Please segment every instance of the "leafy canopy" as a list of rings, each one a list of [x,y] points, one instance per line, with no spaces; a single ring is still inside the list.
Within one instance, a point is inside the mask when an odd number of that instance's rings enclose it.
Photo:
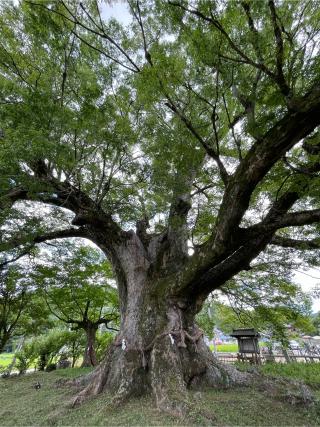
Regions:
[[[267,218],[270,224],[276,224],[266,215],[278,213],[278,239],[275,244],[303,249],[319,247],[319,137],[316,114],[320,67],[319,60],[318,25],[320,13],[317,1],[306,2],[164,1],[126,2],[133,19],[127,28],[113,19],[105,19],[100,5],[94,0],[79,3],[71,1],[24,1],[18,4],[8,1],[1,4],[0,25],[2,37],[0,44],[0,118],[1,127],[0,152],[0,209],[10,209],[16,200],[29,200],[57,206],[68,223],[67,208],[78,215],[84,205],[93,211],[103,210],[123,229],[135,228],[140,219],[149,219],[149,232],[162,232],[170,227],[179,228],[181,217],[170,218],[175,201],[188,193],[191,207],[186,222],[188,243],[195,249],[204,244],[208,252],[212,241],[216,244],[215,250],[223,251],[225,242],[232,242],[241,227],[252,227]],[[276,259],[282,267],[290,269],[294,260],[273,246],[264,253],[264,260]],[[280,221],[281,211],[312,211],[316,219]],[[307,130],[290,134],[291,125],[309,109],[310,114],[304,122]],[[40,212],[39,231],[48,230],[47,219]],[[312,252],[302,256],[307,263],[318,264]],[[251,265],[259,269],[261,258]],[[226,250],[221,256],[227,258],[231,253]],[[211,257],[205,265],[211,267]]]

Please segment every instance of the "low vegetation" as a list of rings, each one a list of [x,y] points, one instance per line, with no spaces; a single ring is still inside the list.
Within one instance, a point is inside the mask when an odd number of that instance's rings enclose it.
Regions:
[[[273,376],[278,376],[296,379],[298,379],[304,382],[313,388],[320,389],[320,363],[291,363],[287,364],[275,363],[270,363],[263,365],[260,369],[262,373]]]
[[[3,368],[4,368],[10,365],[13,359],[13,353],[1,353],[0,356],[0,372],[2,367]]]
[[[234,353],[238,352],[238,347],[237,343],[232,343],[228,344],[221,344],[216,346],[217,353],[218,352],[230,352]],[[213,347],[212,345],[212,349],[213,351]]]
[[[56,381],[61,378],[71,378],[89,371],[87,369],[75,368],[55,371],[49,373],[39,372],[23,376],[6,379],[0,379],[0,393],[1,397],[0,414],[0,426],[7,426],[40,425],[44,426],[61,425],[75,426],[82,425],[125,425],[129,426],[146,425],[204,425],[203,415],[211,419],[213,425],[262,426],[270,425],[277,426],[298,426],[302,425],[315,426],[320,424],[320,411],[317,405],[310,408],[292,406],[288,403],[276,400],[262,392],[249,388],[244,389],[216,390],[211,389],[201,392],[192,391],[190,398],[195,404],[194,416],[187,418],[174,418],[157,411],[149,398],[132,399],[120,408],[108,408],[109,396],[104,393],[75,409],[71,409],[68,404],[75,391],[69,387],[57,388]],[[318,377],[319,378],[320,365],[313,365]],[[35,388],[36,382],[41,385],[40,389]],[[273,374],[271,364],[267,369]],[[294,377],[294,371],[292,367],[290,376]]]

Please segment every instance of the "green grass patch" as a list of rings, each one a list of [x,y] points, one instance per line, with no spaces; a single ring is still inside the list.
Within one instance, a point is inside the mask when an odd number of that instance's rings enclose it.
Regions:
[[[238,344],[236,343],[231,343],[229,344],[222,344],[216,345],[217,352],[222,352],[237,353],[238,351]],[[263,342],[259,342],[260,348],[264,346],[266,344]],[[210,347],[211,351],[214,351],[214,347],[212,344],[208,347]]]
[[[14,356],[14,353],[1,353],[0,356],[0,371],[9,366],[13,360]],[[37,367],[37,361],[36,361],[30,365],[28,369],[32,369]],[[17,368],[18,361],[16,358],[16,362],[14,367],[13,368],[14,371],[18,369]]]
[[[234,344],[225,344],[217,345],[217,351],[220,352],[238,352],[238,347],[237,343],[232,343]]]
[[[14,355],[13,353],[1,353],[0,356],[0,369],[4,367],[6,367],[10,365],[13,359]]]
[[[235,344],[224,344],[216,345],[216,351],[219,352],[229,352],[234,353],[238,352],[238,346],[235,342]],[[214,347],[211,343],[209,346],[209,348],[212,350],[210,351],[214,351]]]
[[[213,425],[244,426],[315,426],[320,424],[319,410],[315,407],[310,408],[296,407],[274,399],[269,395],[255,389],[247,388],[224,390],[207,390],[200,392],[190,392],[190,400],[194,403],[195,409],[193,418],[174,418],[159,412],[155,407],[153,399],[149,397],[133,399],[115,409],[108,408],[110,396],[104,393],[74,409],[70,408],[69,403],[76,391],[68,387],[58,388],[54,385],[59,378],[74,377],[89,371],[86,369],[76,369],[56,370],[50,373],[39,372],[19,377],[14,377],[7,379],[0,379],[0,393],[1,397],[0,412],[0,426],[67,426],[116,426],[161,426],[188,425],[203,425],[204,421],[200,414],[210,415]],[[32,385],[39,381],[41,385],[41,389],[37,390]]]
[[[307,384],[313,387],[320,388],[320,363],[290,363],[286,364],[274,363],[268,363],[261,366],[260,371],[267,375],[287,377],[287,378],[298,379],[303,381]]]

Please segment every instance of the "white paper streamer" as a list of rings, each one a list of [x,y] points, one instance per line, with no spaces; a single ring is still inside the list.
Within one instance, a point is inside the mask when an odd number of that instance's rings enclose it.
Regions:
[[[171,341],[171,343],[173,346],[175,342],[173,337],[169,332],[169,337]]]

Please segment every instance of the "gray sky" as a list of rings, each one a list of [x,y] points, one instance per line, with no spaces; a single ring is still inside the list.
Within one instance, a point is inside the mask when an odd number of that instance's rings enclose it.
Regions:
[[[301,270],[295,272],[295,274],[294,281],[298,284],[300,284],[304,292],[311,292],[315,287],[320,285],[320,270],[318,269],[310,269],[305,271]],[[320,311],[320,298],[318,298],[313,300],[313,311],[315,312]]]
[[[101,6],[101,13],[104,19],[108,19],[113,18],[117,19],[120,22],[125,25],[129,23],[131,19],[131,16],[128,10],[127,4],[123,1],[112,1],[112,5],[108,4],[110,2],[102,1]]]

